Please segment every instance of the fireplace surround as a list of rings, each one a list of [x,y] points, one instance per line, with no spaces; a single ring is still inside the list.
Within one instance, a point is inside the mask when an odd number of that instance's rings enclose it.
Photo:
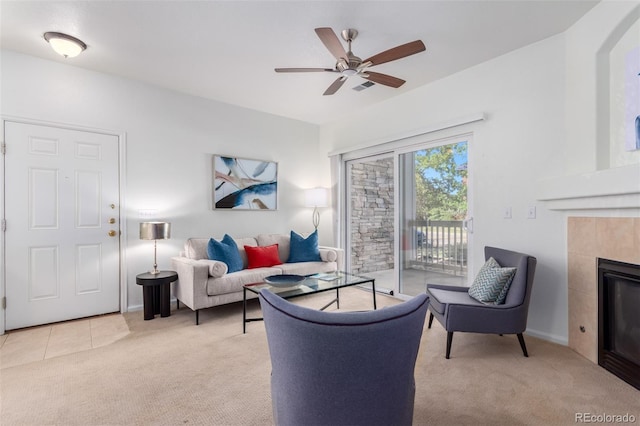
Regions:
[[[568,218],[567,230],[568,268],[569,347],[594,363],[598,365],[598,282],[597,263],[599,258],[640,265],[640,217],[581,217],[573,216]]]
[[[598,364],[640,390],[640,265],[626,263],[599,258],[598,263]]]

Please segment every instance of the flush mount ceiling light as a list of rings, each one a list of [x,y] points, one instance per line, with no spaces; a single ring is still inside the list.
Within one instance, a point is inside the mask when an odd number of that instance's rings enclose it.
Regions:
[[[44,32],[44,39],[50,44],[54,51],[66,58],[73,57],[78,55],[87,48],[86,44],[80,40],[72,36],[63,33],[55,32]]]

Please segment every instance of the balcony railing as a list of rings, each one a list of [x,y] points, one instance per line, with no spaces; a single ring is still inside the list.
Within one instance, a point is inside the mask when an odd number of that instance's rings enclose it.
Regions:
[[[411,255],[407,256],[410,268],[439,271],[455,275],[467,275],[467,232],[464,227],[464,221],[437,221],[433,220],[421,221],[416,220],[409,222],[410,235],[414,238]]]

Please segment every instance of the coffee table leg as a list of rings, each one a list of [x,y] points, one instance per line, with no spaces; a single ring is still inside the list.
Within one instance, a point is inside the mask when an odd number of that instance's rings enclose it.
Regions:
[[[376,310],[377,309],[376,300],[375,281],[375,279],[374,279],[371,281],[372,285],[373,303],[374,310]]]
[[[339,298],[339,290],[337,287],[336,292],[336,299],[337,309],[339,309],[340,308],[339,303],[340,303]]]
[[[243,287],[243,334],[247,333],[246,332],[246,288]]]

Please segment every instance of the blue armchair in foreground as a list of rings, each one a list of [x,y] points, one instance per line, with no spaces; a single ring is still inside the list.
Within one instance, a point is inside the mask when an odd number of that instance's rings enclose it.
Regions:
[[[450,286],[433,284],[427,284],[427,294],[429,298],[429,309],[430,313],[428,327],[431,328],[434,315],[447,331],[446,359],[450,358],[451,345],[454,332],[467,332],[497,334],[516,334],[525,357],[529,357],[522,332],[526,331],[529,304],[537,259],[528,255],[494,247],[485,247],[485,259],[494,258],[502,268],[517,268],[509,287],[503,304],[484,304],[469,295],[469,287]]]
[[[408,425],[412,423],[415,391],[414,370],[429,299],[423,294],[403,303],[373,311],[363,312],[323,312],[295,305],[264,289],[260,293],[260,302],[265,324],[272,366],[271,393],[275,425]]]

